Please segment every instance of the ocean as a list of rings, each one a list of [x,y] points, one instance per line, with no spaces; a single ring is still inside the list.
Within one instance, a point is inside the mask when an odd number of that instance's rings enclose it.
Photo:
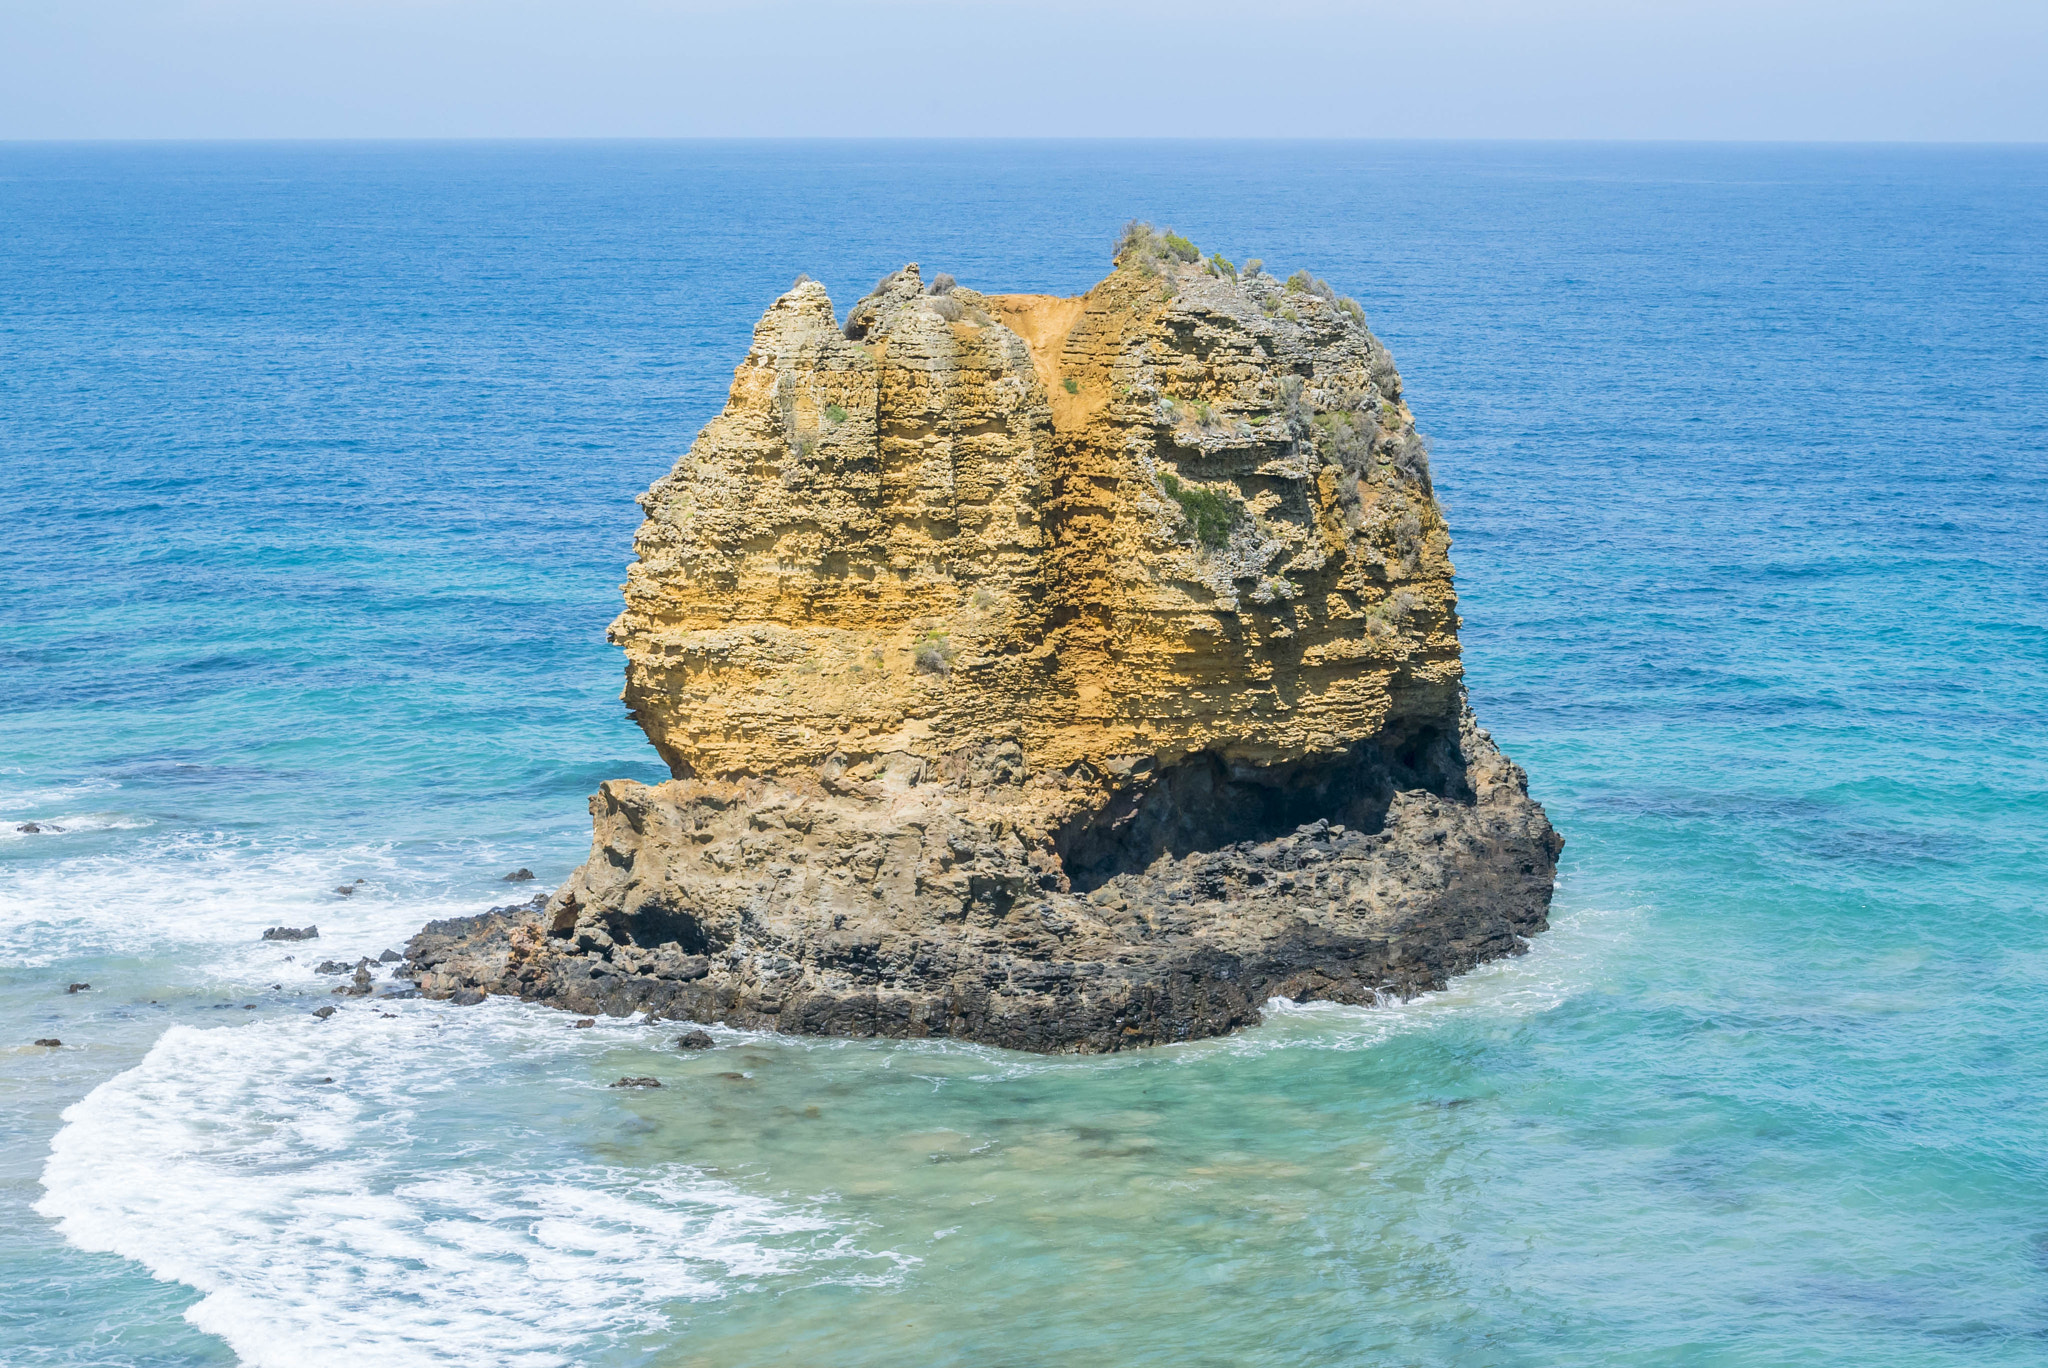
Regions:
[[[1470,143],[819,143],[0,145],[0,1362],[12,1365],[1444,1365],[2040,1365],[2048,1352],[2048,149]],[[1568,839],[1551,929],[1527,955],[1388,1008],[1281,1005],[1237,1037],[1107,1057],[1037,1057],[942,1042],[846,1042],[717,1031],[719,1049],[683,1055],[668,1028],[523,1006],[335,1000],[316,962],[378,955],[422,924],[550,888],[583,858],[595,784],[663,771],[618,701],[622,660],[606,642],[644,490],[718,410],[755,318],[802,271],[845,307],[906,260],[983,290],[1082,291],[1132,216],[1280,274],[1305,266],[1359,301],[1400,365],[1452,525],[1472,703]],[[311,923],[317,942],[263,942],[264,927]]]

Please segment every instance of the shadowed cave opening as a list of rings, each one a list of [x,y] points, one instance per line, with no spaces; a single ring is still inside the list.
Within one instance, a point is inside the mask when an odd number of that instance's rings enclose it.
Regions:
[[[1453,801],[1471,801],[1454,723],[1428,722],[1399,733],[1388,732],[1341,755],[1267,766],[1232,763],[1211,752],[1198,753],[1124,792],[1104,808],[1066,826],[1055,842],[1073,890],[1090,893],[1121,875],[1145,871],[1163,854],[1176,859],[1237,844],[1265,842],[1322,819],[1370,834],[1381,830],[1395,793],[1420,789]]]
[[[706,929],[697,917],[686,911],[651,902],[631,913],[617,912],[604,916],[605,931],[616,943],[651,949],[667,944],[676,944],[685,954],[702,955],[712,948]]]

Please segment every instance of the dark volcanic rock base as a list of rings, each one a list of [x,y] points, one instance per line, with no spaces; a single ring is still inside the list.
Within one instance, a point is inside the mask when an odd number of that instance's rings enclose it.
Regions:
[[[944,782],[914,772],[858,781],[829,776],[813,791],[766,783],[606,783],[595,797],[592,859],[549,899],[428,926],[407,945],[408,971],[432,998],[508,994],[582,1013],[631,1014],[843,1037],[949,1037],[1035,1051],[1105,1051],[1213,1036],[1256,1022],[1270,997],[1369,1003],[1435,989],[1483,961],[1520,952],[1545,927],[1561,840],[1527,792],[1525,776],[1461,710],[1454,722],[1369,746],[1314,769],[1232,770],[1205,758],[1164,773],[1072,778],[1117,789],[1087,828],[1042,834],[1021,823],[1021,780],[1001,754]]]

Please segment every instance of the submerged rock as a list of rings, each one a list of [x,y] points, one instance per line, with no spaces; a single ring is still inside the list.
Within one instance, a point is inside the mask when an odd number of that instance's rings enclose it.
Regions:
[[[68,983],[66,990],[67,994],[75,994],[90,990],[92,986],[88,983],[82,982]]]
[[[886,279],[839,324],[822,286],[801,281],[762,318],[723,413],[647,496],[623,613],[609,633],[627,654],[626,702],[676,777],[660,786],[611,780],[592,798],[592,857],[545,901],[430,925],[407,945],[408,971],[428,996],[509,993],[587,1014],[632,1014],[833,1035],[950,1036],[1034,1050],[1107,1050],[1215,1035],[1256,1021],[1270,997],[1370,1003],[1428,990],[1544,930],[1561,839],[1465,703],[1448,533],[1396,370],[1356,306],[1304,274],[1284,283],[1198,261],[1185,241],[1133,226],[1108,279],[1077,299],[927,291],[915,265]]]
[[[41,1047],[61,1047],[62,1041],[57,1038],[38,1038],[33,1042],[34,1046]]]
[[[678,1037],[675,1043],[678,1048],[685,1050],[704,1050],[714,1048],[715,1039],[703,1030],[693,1030]]]
[[[642,1076],[638,1077],[623,1077],[608,1086],[612,1088],[659,1088],[663,1086],[659,1079],[652,1077]]]
[[[300,941],[320,938],[317,926],[309,926],[302,928],[280,927],[267,928],[262,934],[262,939],[268,941]]]

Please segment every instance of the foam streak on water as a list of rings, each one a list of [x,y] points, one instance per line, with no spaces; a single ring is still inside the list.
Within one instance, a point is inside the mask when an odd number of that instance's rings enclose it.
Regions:
[[[285,1366],[353,1362],[559,1364],[582,1360],[575,1346],[602,1346],[667,1329],[670,1306],[740,1291],[820,1261],[860,1262],[885,1277],[894,1264],[818,1240],[831,1226],[819,1213],[738,1189],[676,1163],[624,1168],[585,1161],[535,1166],[552,1148],[543,1137],[447,1133],[441,1123],[509,1059],[566,1066],[571,1037],[532,1026],[529,1012],[498,1006],[446,1027],[447,1013],[415,1006],[391,1015],[358,1009],[311,1030],[289,1017],[233,1029],[170,1028],[142,1062],[68,1108],[41,1179],[48,1195],[35,1207],[80,1248],[119,1254],[206,1294],[185,1313],[192,1324],[223,1337],[247,1363]],[[567,1093],[594,1086],[558,1067],[532,1069],[535,1085]]]

